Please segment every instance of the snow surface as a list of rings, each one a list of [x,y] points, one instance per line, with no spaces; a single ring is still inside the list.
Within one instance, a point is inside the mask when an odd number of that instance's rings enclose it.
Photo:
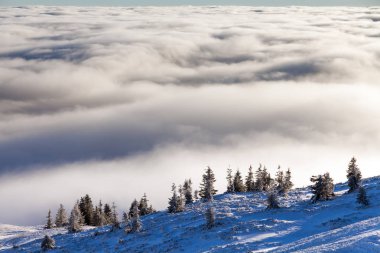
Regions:
[[[65,229],[54,229],[44,230],[42,226],[36,227],[20,227],[8,225],[0,225],[0,252],[36,252],[40,251],[41,238],[46,234],[52,235],[58,248],[50,252],[351,252],[380,252],[380,177],[366,179],[364,183],[372,205],[366,209],[356,205],[356,193],[346,194],[347,188],[346,184],[337,184],[335,192],[337,196],[334,200],[313,204],[309,201],[311,194],[309,188],[296,189],[292,191],[287,199],[281,198],[282,209],[275,210],[266,210],[265,195],[260,193],[226,194],[217,195],[212,203],[216,211],[217,225],[210,230],[206,229],[204,214],[209,204],[197,202],[187,207],[184,213],[170,214],[163,211],[143,217],[144,231],[134,234],[126,234],[121,230],[110,232],[110,226],[98,228],[87,227],[85,231],[75,234],[68,234]]]

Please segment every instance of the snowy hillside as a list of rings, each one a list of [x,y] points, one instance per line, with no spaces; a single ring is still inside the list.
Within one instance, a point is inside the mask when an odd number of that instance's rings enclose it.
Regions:
[[[333,252],[380,252],[380,177],[363,180],[372,205],[367,208],[360,208],[356,202],[356,193],[346,195],[347,188],[346,184],[337,184],[335,190],[336,196],[334,200],[313,204],[309,201],[311,194],[309,188],[297,189],[290,193],[288,199],[281,199],[282,208],[277,210],[266,210],[265,195],[261,193],[227,194],[217,195],[212,204],[215,208],[216,212],[217,225],[210,230],[206,229],[204,214],[208,204],[199,202],[189,205],[184,213],[169,214],[164,211],[142,217],[144,231],[139,233],[126,235],[122,230],[109,232],[109,227],[91,229],[75,234],[67,234],[65,229],[44,230],[40,227],[26,228],[4,225],[0,225],[0,252],[36,252],[40,250],[41,238],[46,234],[54,235],[57,248],[51,252]]]

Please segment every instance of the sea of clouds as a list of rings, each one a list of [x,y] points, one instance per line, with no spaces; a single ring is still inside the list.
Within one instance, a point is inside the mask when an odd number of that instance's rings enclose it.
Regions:
[[[48,207],[54,209],[63,202],[69,210],[79,196],[89,192],[95,200],[116,201],[121,211],[128,207],[133,198],[140,198],[145,191],[155,207],[165,209],[172,182],[179,183],[190,176],[198,187],[202,171],[208,164],[216,171],[218,189],[222,192],[225,186],[225,172],[228,166],[241,169],[244,174],[251,163],[255,170],[261,162],[274,174],[278,165],[292,168],[296,185],[308,185],[310,175],[330,171],[336,182],[344,180],[347,163],[353,155],[357,156],[365,177],[379,174],[380,118],[380,8],[314,8],[298,7],[276,8],[240,7],[101,7],[0,7],[0,197],[2,204],[0,223],[31,224],[42,223]]]

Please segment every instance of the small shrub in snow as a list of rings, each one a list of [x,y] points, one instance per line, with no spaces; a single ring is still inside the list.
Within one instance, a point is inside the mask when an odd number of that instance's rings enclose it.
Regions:
[[[46,235],[42,241],[41,245],[41,249],[44,251],[51,249],[54,249],[55,247],[55,240],[48,235]]]
[[[358,193],[357,199],[357,203],[358,203],[364,206],[368,206],[370,205],[367,195],[366,191],[364,187],[360,187]]]
[[[272,192],[268,194],[267,201],[267,209],[276,209],[280,208],[278,198],[276,193],[274,192]]]
[[[209,207],[206,212],[205,214],[206,220],[206,225],[208,229],[209,229],[215,226],[215,209],[213,207]]]

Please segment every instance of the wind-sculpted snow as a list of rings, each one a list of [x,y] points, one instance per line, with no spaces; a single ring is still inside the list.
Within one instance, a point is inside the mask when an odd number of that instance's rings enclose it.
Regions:
[[[131,8],[55,7],[1,7],[0,13],[0,199],[12,203],[0,215],[2,222],[28,224],[37,222],[43,211],[62,202],[72,207],[74,199],[88,192],[96,198],[116,200],[123,207],[146,191],[156,206],[163,207],[172,181],[179,182],[190,176],[197,185],[201,171],[208,165],[216,170],[219,190],[224,188],[225,169],[229,166],[245,169],[252,163],[256,167],[260,161],[273,170],[280,164],[294,168],[295,183],[304,185],[311,174],[342,168],[331,173],[338,180],[343,180],[346,163],[353,154],[357,156],[366,175],[375,175],[379,144],[380,72],[380,8],[319,8],[291,7],[287,8],[215,7],[149,7]],[[29,217],[20,218],[26,208],[30,211]],[[40,193],[49,188],[51,195]],[[147,181],[141,189],[141,180]],[[63,192],[59,187],[69,188]],[[22,201],[9,201],[16,198]],[[33,198],[33,203],[26,205]]]
[[[380,218],[379,213],[380,201],[379,188],[380,177],[363,180],[372,206],[365,208],[359,207],[356,203],[356,193],[346,194],[348,187],[344,184],[337,184],[336,189],[336,196],[334,200],[314,204],[310,202],[310,190],[306,188],[301,188],[290,192],[289,197],[280,199],[281,209],[267,211],[265,194],[259,193],[250,193],[217,195],[213,203],[207,203],[199,201],[187,207],[183,213],[170,214],[164,211],[142,217],[143,231],[133,234],[126,234],[121,230],[110,232],[110,227],[95,228],[76,234],[67,234],[65,230],[61,229],[39,230],[24,234],[14,233],[11,237],[0,240],[4,252],[29,252],[37,252],[40,246],[41,238],[46,234],[51,234],[56,241],[57,248],[54,252],[271,252],[275,253],[296,252],[357,252],[374,253],[379,252],[380,244]],[[216,210],[216,225],[210,229],[206,228],[205,211],[211,204]],[[14,244],[17,249],[10,249]]]

